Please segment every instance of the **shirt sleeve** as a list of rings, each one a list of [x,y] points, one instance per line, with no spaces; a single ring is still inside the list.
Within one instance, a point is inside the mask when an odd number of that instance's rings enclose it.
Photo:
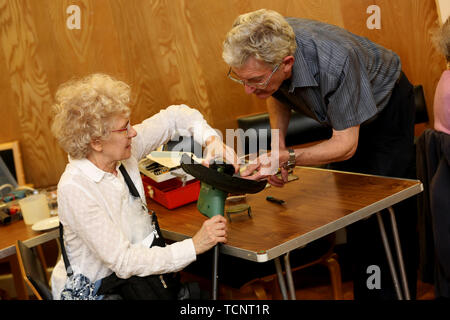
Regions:
[[[375,100],[372,92],[371,85],[364,67],[361,64],[355,51],[349,49],[347,58],[343,66],[342,72],[338,81],[338,85],[335,91],[329,94],[328,101],[327,115],[331,125],[336,130],[343,130],[360,124],[374,116],[378,112]]]
[[[179,271],[196,259],[195,249],[191,238],[167,246],[163,248],[159,247],[149,248],[140,243],[131,244],[119,227],[97,201],[102,201],[97,199],[81,186],[74,184],[67,184],[58,188],[58,203],[61,221],[64,226],[65,234],[64,238],[70,261],[70,241],[75,237],[79,238],[88,248],[91,254],[96,256],[105,266],[114,272],[121,278],[127,278],[134,275],[141,276]]]
[[[204,145],[207,139],[212,136],[220,136],[213,128],[211,128],[208,124],[201,113],[197,110],[183,104],[181,105],[172,105],[149,118],[145,120],[140,124],[133,126],[137,132],[137,136],[133,139],[133,146],[136,157],[140,159],[158,147],[175,138],[182,136],[192,136],[197,143]]]

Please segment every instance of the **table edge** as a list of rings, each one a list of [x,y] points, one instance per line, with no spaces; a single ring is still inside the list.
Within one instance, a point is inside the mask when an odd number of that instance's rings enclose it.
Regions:
[[[55,229],[45,232],[27,240],[23,241],[26,245],[30,247],[34,247],[36,246],[57,238],[59,237],[59,229],[55,228]],[[5,248],[1,250],[0,251],[0,259],[16,254],[16,249],[15,245],[11,245],[11,246]]]

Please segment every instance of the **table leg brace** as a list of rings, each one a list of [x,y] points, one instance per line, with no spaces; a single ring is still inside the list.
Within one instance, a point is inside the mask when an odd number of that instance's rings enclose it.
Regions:
[[[397,296],[399,300],[403,300],[402,294],[400,288],[396,271],[395,270],[395,266],[393,261],[391,252],[386,234],[380,211],[376,214],[377,216],[378,222],[381,235],[386,254],[390,270]],[[394,225],[393,228],[394,230]]]
[[[288,300],[288,296],[285,282],[283,274],[279,257],[276,257],[274,260],[277,273],[277,276],[280,288],[283,298],[283,300]]]
[[[406,300],[410,300],[410,294],[408,286],[404,264],[403,258],[397,226],[393,208],[389,207],[388,209],[390,214],[392,227],[397,254],[401,277],[402,277],[403,289],[403,290]]]
[[[289,252],[287,252],[284,257],[286,273],[287,282],[289,291],[291,298],[291,300],[296,300],[296,296],[294,284],[292,274],[290,262],[289,257]]]

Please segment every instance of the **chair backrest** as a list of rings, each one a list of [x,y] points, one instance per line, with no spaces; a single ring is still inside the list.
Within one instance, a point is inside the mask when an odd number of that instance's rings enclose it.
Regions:
[[[49,286],[45,275],[45,271],[40,261],[35,253],[33,249],[24,244],[22,241],[18,240],[16,244],[16,250],[19,264],[22,276],[26,283],[30,288],[35,296],[40,300],[52,300],[51,290]]]
[[[415,85],[413,91],[414,89],[415,109],[415,124],[421,123],[425,123],[429,121],[425,99],[422,85]]]

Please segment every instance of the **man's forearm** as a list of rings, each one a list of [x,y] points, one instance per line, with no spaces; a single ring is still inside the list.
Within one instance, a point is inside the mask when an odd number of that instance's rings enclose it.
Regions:
[[[341,131],[333,131],[333,135],[330,139],[309,147],[295,149],[296,157],[296,165],[310,166],[319,165],[342,161],[349,159],[354,155],[358,144],[359,130],[359,126],[355,126]]]
[[[279,133],[278,137],[279,139],[278,144],[280,149],[285,149],[285,139],[290,118],[291,114],[290,109],[285,106],[275,99],[271,97],[267,99],[266,104],[270,119],[270,123],[271,129],[278,129]],[[275,141],[272,141],[272,145],[273,145]]]

